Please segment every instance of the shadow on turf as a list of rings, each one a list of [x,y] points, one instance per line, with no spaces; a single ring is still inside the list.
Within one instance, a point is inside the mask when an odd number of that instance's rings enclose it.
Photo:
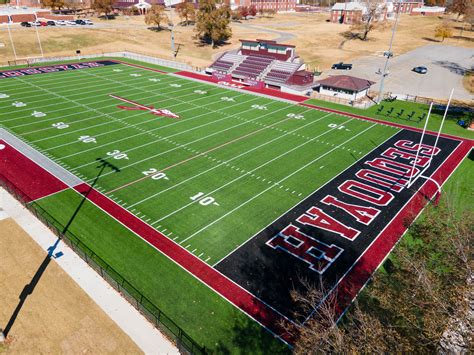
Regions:
[[[47,268],[53,258],[58,258],[62,256],[62,252],[54,253],[62,237],[58,237],[54,244],[47,249],[48,253],[38,268],[30,282],[23,289],[19,296],[19,302],[12,314],[8,322],[3,331],[3,335],[7,337],[17,318],[23,306],[27,299],[33,292]],[[61,231],[61,235],[63,235],[67,232],[86,200],[88,195],[93,189],[102,174],[107,167],[119,173],[120,169],[99,157],[97,161],[101,164],[96,168],[100,168],[99,172],[90,187],[88,191],[83,194],[83,198],[67,223]]]

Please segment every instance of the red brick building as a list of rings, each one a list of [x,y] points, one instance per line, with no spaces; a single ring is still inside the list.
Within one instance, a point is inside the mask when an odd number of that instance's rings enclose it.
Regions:
[[[331,14],[330,21],[334,23],[349,24],[355,24],[361,22],[363,15],[365,11],[365,7],[361,3],[355,2],[350,2],[346,3],[336,3],[331,9]]]
[[[254,6],[258,10],[273,10],[279,12],[294,12],[297,4],[297,0],[224,0],[224,3],[228,5],[233,9],[240,7],[247,7]]]

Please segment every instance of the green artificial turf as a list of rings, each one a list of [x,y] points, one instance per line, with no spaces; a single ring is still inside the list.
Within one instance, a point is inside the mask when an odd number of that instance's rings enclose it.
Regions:
[[[315,99],[308,99],[305,103],[313,104],[319,106],[343,111],[387,121],[423,129],[429,108],[429,105],[398,100],[390,102],[384,101],[379,105],[375,105],[367,109],[360,109],[338,104]],[[451,108],[448,112],[446,121],[442,131],[444,133],[467,138],[474,139],[474,132],[458,125],[458,120],[469,120],[473,113],[468,111],[458,112]],[[444,114],[444,109],[437,108],[434,104],[427,129],[433,131],[438,131]],[[408,118],[414,110],[415,113],[412,118]],[[403,108],[403,114],[398,115]],[[393,113],[389,113],[393,107]],[[424,113],[424,118],[420,120]]]
[[[88,201],[81,205],[82,196],[72,190],[68,190],[37,201],[36,204],[53,216],[63,226],[68,224],[74,215],[68,231],[114,268],[121,275],[197,342],[211,352],[219,352],[264,353],[269,349],[278,353],[287,351],[286,346],[217,294],[138,237],[115,220]]]
[[[0,94],[9,95],[0,100],[0,124],[90,184],[98,174],[97,159],[105,159],[120,171],[105,170],[94,186],[100,191],[205,262],[213,265],[293,206],[373,149],[398,132],[398,128],[323,112],[303,107],[121,64],[98,68],[3,79]],[[71,232],[122,275],[197,341],[215,352],[278,352],[285,348],[253,321],[100,210],[86,201],[70,227]],[[71,218],[82,197],[72,191],[67,191],[39,200],[39,205],[64,224]],[[170,110],[180,119],[152,115],[144,106]],[[139,102],[141,109],[125,110],[117,106],[134,107],[115,97]],[[23,102],[27,106],[15,107],[14,102]],[[34,112],[47,114],[41,118]]]

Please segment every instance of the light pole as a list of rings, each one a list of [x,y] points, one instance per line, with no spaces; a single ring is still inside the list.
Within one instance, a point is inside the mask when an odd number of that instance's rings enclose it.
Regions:
[[[383,71],[381,73],[381,79],[380,83],[378,99],[377,100],[377,104],[381,102],[383,98],[384,80],[385,78],[388,74],[388,67],[389,59],[393,56],[392,47],[395,34],[399,18],[399,16],[401,8],[401,0],[398,2],[398,6],[396,9],[396,15],[395,22],[393,27],[388,51],[384,52],[384,55],[386,58]]]
[[[172,5],[172,0],[166,0],[165,3],[165,5],[167,1],[169,4],[170,15],[171,31],[171,45],[172,57],[175,58],[176,58],[177,53],[175,49],[174,30],[174,24],[172,10],[173,12]]]

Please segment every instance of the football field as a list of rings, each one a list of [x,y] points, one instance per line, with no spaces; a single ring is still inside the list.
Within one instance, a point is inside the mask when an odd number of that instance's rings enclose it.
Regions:
[[[341,314],[406,230],[405,217],[413,219],[436,190],[429,182],[444,183],[471,146],[470,142],[427,134],[419,148],[420,132],[363,119],[354,115],[325,111],[286,100],[267,97],[187,78],[182,75],[110,60],[0,72],[0,129],[4,129],[0,167],[5,175],[12,165],[12,180],[28,180],[31,166],[31,182],[18,181],[32,192],[30,199],[66,225],[73,212],[80,192],[100,209],[89,211],[88,224],[77,226],[85,245],[123,273],[136,270],[137,288],[153,301],[171,304],[174,297],[158,292],[154,260],[148,252],[161,253],[244,312],[282,338],[276,317],[299,322],[290,294],[293,288],[302,289],[304,279],[316,282],[323,276],[324,286],[331,290],[351,282],[340,308]],[[170,305],[169,316],[197,338],[200,321],[187,319],[185,312]],[[118,229],[106,238],[107,224],[103,212],[135,234],[123,238]],[[19,154],[26,156],[37,164],[21,166]],[[136,243],[146,241],[151,247],[145,253]],[[54,181],[48,187],[40,181]],[[38,164],[46,173],[36,172]],[[42,157],[34,160],[35,151]]]
[[[214,264],[280,215],[396,132],[395,128],[326,113],[248,94],[244,94],[124,65],[112,65],[99,68],[32,76],[2,81],[1,94],[10,96],[0,100],[0,120],[4,126],[87,182],[92,182],[98,174],[97,158],[107,159],[121,171],[105,170],[95,187],[134,214],[208,263]],[[133,106],[114,97],[120,97],[143,105],[171,111],[180,118],[160,116],[148,110],[126,110],[117,106]]]

